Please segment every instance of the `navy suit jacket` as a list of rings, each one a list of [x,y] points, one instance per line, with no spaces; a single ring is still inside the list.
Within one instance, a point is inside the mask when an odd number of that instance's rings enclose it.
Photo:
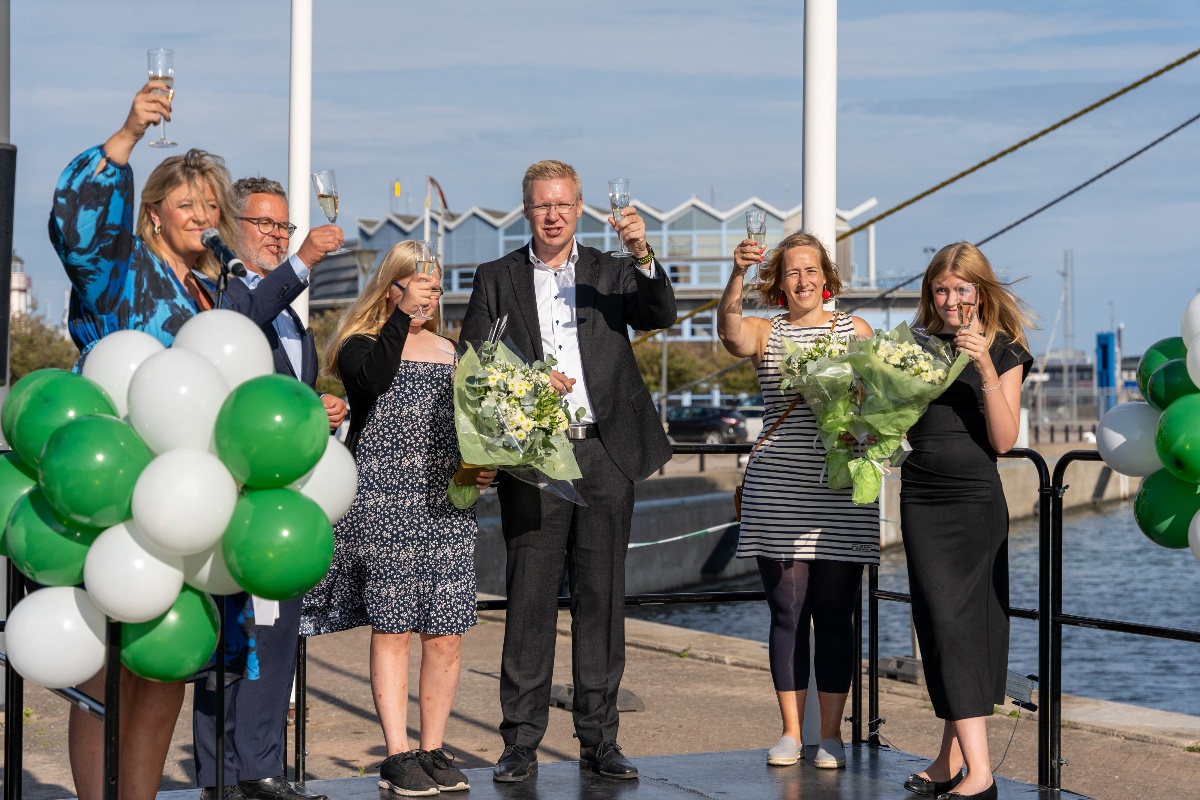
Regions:
[[[235,307],[247,315],[260,327],[271,346],[276,373],[295,377],[314,389],[318,373],[318,360],[313,332],[304,326],[299,317],[289,305],[284,305],[280,311],[278,303],[262,304],[243,310],[247,298],[252,298],[260,292],[264,292],[263,300],[278,300],[288,297],[292,299],[300,293],[294,288],[305,285],[296,275],[289,262],[286,261],[261,280],[253,292],[240,278],[230,277],[222,306],[230,308]],[[273,323],[278,313],[289,314],[301,334],[302,361],[298,375],[288,357]],[[267,315],[268,311],[276,312]]]

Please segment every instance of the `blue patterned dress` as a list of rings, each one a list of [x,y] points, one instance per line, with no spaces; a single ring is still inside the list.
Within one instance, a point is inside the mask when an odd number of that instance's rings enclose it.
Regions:
[[[63,172],[56,187],[48,234],[72,284],[68,325],[70,334],[83,355],[104,335],[118,330],[140,330],[169,346],[182,325],[200,310],[169,266],[152,253],[134,233],[135,210],[132,168],[107,162],[97,175],[96,168],[106,156],[101,146],[92,147],[74,159]]]
[[[461,634],[477,624],[474,549],[477,532],[475,509],[459,510],[450,503],[445,490],[460,463],[453,413],[453,364],[402,360],[389,389],[380,396],[367,417],[357,446],[358,489],[351,508],[334,527],[335,555],[328,576],[305,596],[300,635],[311,636],[367,625],[384,633],[416,632],[433,635]]]

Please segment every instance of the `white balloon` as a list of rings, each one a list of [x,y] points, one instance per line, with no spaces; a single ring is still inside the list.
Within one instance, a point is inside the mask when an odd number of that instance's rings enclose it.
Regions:
[[[1184,339],[1188,344],[1187,348],[1186,365],[1188,374],[1194,384],[1200,387],[1200,334],[1198,334],[1190,340]]]
[[[83,590],[76,587],[48,587],[33,592],[18,602],[9,615],[5,628],[7,656],[15,670],[27,680],[48,688],[64,688],[77,685],[91,678],[105,665],[106,618]]]
[[[154,458],[139,475],[132,494],[132,516],[142,536],[153,546],[167,553],[186,555],[206,550],[219,542],[232,516],[238,497],[237,483],[217,457],[206,451],[181,449],[168,452]]]
[[[330,436],[326,449],[314,469],[289,486],[316,501],[332,522],[337,522],[349,509],[357,491],[357,471],[354,459],[349,450],[334,437]]]
[[[274,364],[269,341],[249,317],[231,310],[216,309],[194,316],[181,327],[172,347],[190,350],[203,356],[217,367],[231,389],[252,378],[274,373]]]
[[[1181,330],[1182,338],[1185,343],[1191,343],[1200,333],[1200,292],[1191,299],[1186,307],[1181,320]],[[1189,354],[1191,349],[1189,346]]]
[[[182,557],[162,552],[140,538],[134,522],[128,521],[109,528],[99,535],[88,550],[84,567],[84,583],[87,593],[98,608],[111,618],[123,622],[144,622],[162,615],[172,606],[183,586]]]
[[[147,358],[165,349],[162,343],[149,334],[134,330],[124,330],[111,333],[102,338],[89,352],[82,370],[83,376],[94,381],[104,388],[115,404],[119,417],[125,418],[128,413],[128,388],[134,373]]]
[[[204,592],[215,595],[226,595],[235,594],[243,590],[230,573],[224,559],[221,542],[219,542],[207,550],[183,557],[184,573],[184,581],[190,586]]]
[[[1096,432],[1097,447],[1104,462],[1116,472],[1131,476],[1147,476],[1163,468],[1154,443],[1156,431],[1161,412],[1143,402],[1126,402],[1113,407],[1102,418]]]
[[[1200,562],[1200,512],[1196,513],[1189,525],[1188,540],[1190,549],[1195,558]]]
[[[185,349],[172,348],[147,358],[133,376],[127,393],[130,423],[155,455],[178,449],[206,450],[212,441],[215,420],[230,388],[216,367],[201,355]]]

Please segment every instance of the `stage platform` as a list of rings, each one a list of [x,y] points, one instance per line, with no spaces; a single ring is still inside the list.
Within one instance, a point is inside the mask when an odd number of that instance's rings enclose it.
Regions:
[[[876,798],[916,798],[902,787],[906,777],[926,765],[922,758],[890,749],[861,745],[848,747],[846,770],[819,770],[806,761],[789,767],[770,767],[765,762],[765,750],[755,750],[632,758],[642,774],[639,780],[630,781],[606,779],[580,769],[577,762],[541,763],[538,776],[520,784],[495,784],[488,768],[465,770],[471,785],[470,791],[449,793],[444,796],[475,800],[693,800],[725,798],[740,800],[799,800],[803,798],[827,800],[870,800]],[[379,788],[377,775],[358,778],[308,781],[307,787],[334,800],[394,800],[400,796]],[[1083,796],[1067,792],[1056,792],[1005,778],[996,778],[1000,797],[1025,800],[1058,798],[1069,800]],[[196,800],[199,790],[160,792],[160,800]]]

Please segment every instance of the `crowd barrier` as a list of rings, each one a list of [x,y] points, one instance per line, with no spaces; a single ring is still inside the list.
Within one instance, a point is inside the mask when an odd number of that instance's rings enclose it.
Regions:
[[[1095,450],[1071,450],[1058,459],[1052,474],[1044,458],[1034,449],[1015,449],[1003,457],[1029,460],[1039,476],[1039,584],[1037,609],[1011,608],[1012,616],[1038,622],[1038,681],[1038,785],[1061,790],[1061,676],[1063,626],[1071,626],[1196,643],[1200,642],[1200,632],[1064,613],[1062,607],[1063,497],[1070,485],[1063,483],[1069,465],[1077,461],[1100,461]],[[879,686],[878,601],[911,602],[909,595],[878,589],[878,568],[868,570],[867,600],[868,682],[865,739],[861,671],[856,669],[851,694],[851,741],[880,747]],[[57,695],[104,722],[104,800],[117,800],[118,772],[117,752],[119,705],[120,623],[108,622],[107,677],[103,704],[73,689],[53,690]],[[4,800],[21,800],[24,683],[0,653],[5,669]],[[761,602],[766,599],[763,591],[704,591],[627,595],[626,606],[691,603]],[[298,650],[293,778],[303,785],[305,773],[306,739],[306,674],[305,639],[299,639]],[[674,454],[728,455],[750,453],[752,443],[727,445],[673,445]],[[10,612],[24,592],[24,579],[9,562],[7,608]],[[862,661],[863,605],[861,593],[854,617],[857,631],[856,659]],[[479,601],[479,611],[506,610],[506,599]],[[218,693],[223,697],[223,658],[218,657]],[[223,702],[218,702],[217,732],[223,731]],[[218,757],[218,783],[222,783],[223,758]],[[569,608],[570,598],[559,598],[559,608]],[[224,750],[223,734],[218,733],[218,754]]]

